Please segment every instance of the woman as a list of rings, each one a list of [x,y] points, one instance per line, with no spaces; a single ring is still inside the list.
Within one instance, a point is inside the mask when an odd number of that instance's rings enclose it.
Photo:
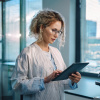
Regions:
[[[12,87],[15,91],[19,91],[20,93],[24,95],[23,98],[25,100],[63,100],[63,95],[65,87],[66,89],[70,88],[73,89],[77,88],[77,83],[80,81],[81,77],[80,73],[78,72],[75,73],[77,74],[72,74],[68,79],[60,81],[52,81],[52,79],[53,79],[59,75],[65,68],[66,70],[66,66],[61,55],[61,54],[57,48],[48,45],[51,44],[59,37],[60,39],[60,46],[63,45],[64,41],[64,22],[61,16],[58,12],[47,10],[43,10],[45,11],[40,11],[33,19],[30,26],[30,30],[33,36],[34,35],[37,39],[37,41],[32,44],[24,49],[18,57],[16,61],[16,65],[11,79],[12,81]]]

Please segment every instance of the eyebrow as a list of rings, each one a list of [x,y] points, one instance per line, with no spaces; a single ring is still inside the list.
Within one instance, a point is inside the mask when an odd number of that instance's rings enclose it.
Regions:
[[[61,29],[59,30],[56,28],[51,28],[54,30],[61,31]]]

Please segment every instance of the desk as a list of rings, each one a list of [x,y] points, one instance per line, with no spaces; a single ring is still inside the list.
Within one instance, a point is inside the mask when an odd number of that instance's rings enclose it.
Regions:
[[[82,78],[78,84],[78,88],[74,90],[66,90],[64,91],[66,95],[67,94],[77,96],[84,98],[88,98],[85,100],[90,99],[92,100],[94,97],[99,96],[100,96],[100,86],[95,85],[95,81],[100,81],[100,78],[94,78],[90,77],[82,76]],[[71,98],[70,100],[72,100]]]

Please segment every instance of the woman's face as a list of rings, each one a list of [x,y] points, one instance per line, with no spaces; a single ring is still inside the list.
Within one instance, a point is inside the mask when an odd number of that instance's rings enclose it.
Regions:
[[[59,34],[61,31],[61,22],[59,21],[57,21],[53,23],[49,26],[43,29],[43,35],[42,33],[43,39],[43,41],[47,44],[51,43],[49,44],[51,44],[57,39]]]

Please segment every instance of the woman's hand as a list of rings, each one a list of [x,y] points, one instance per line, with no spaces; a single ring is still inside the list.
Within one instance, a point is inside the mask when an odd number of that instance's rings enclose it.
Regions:
[[[63,72],[59,70],[57,70],[55,71],[48,76],[44,78],[44,83],[48,83],[49,82],[59,75],[59,74]]]
[[[78,72],[77,71],[74,75],[72,72],[71,76],[68,77],[72,80],[73,83],[78,83],[79,82],[81,78],[81,74]]]

